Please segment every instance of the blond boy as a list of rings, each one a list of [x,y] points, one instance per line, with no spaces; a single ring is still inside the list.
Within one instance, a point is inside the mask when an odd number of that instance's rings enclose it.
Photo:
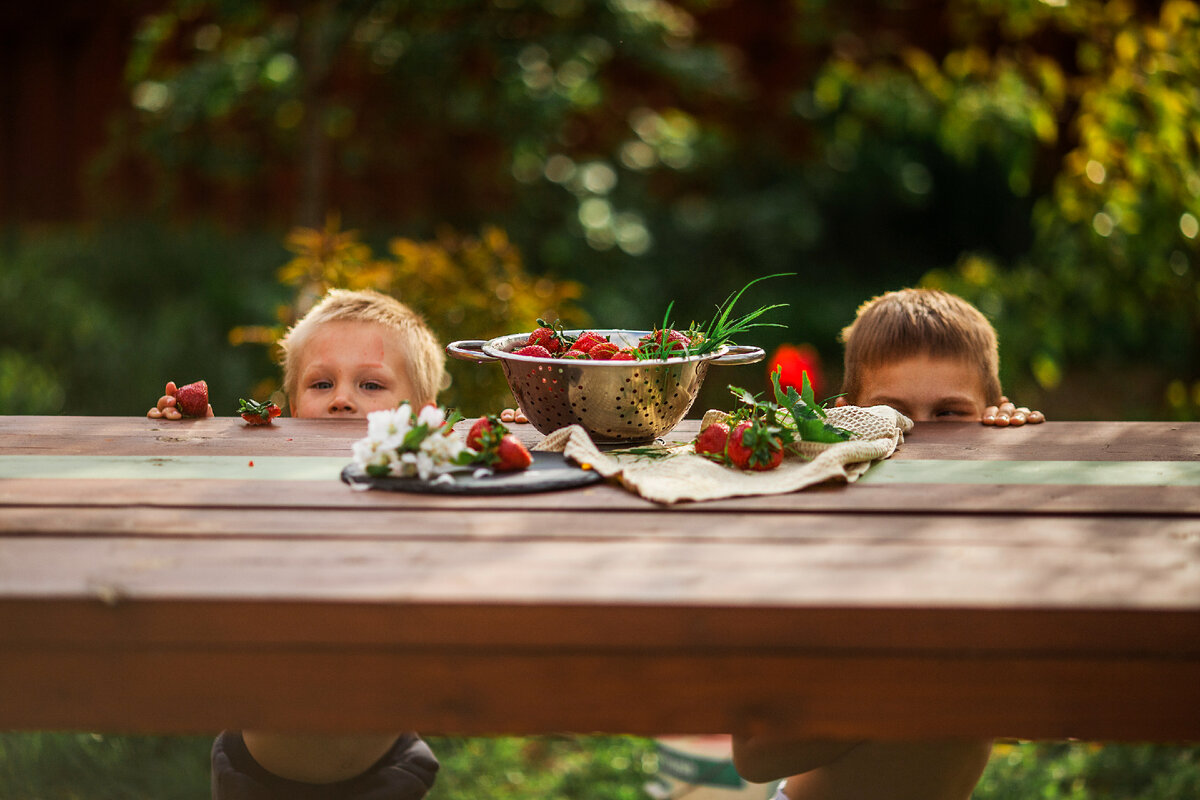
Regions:
[[[1014,406],[1000,393],[997,334],[982,313],[962,299],[939,290],[906,289],[881,295],[861,305],[852,324],[843,330],[845,375],[839,405],[889,405],[915,421],[976,421],[1001,427],[1043,422],[1042,413]],[[788,776],[775,800],[967,800],[988,762],[991,740],[964,739],[904,742],[832,741],[733,736],[733,758],[739,773],[749,781],[765,782]]]
[[[375,292],[330,291],[281,341],[284,387],[292,416],[308,418],[362,419],[371,411],[392,409],[406,401],[417,407],[434,402],[443,378],[445,352],[419,316],[395,299]],[[266,731],[224,732],[215,740],[212,755],[212,791],[214,800],[264,800],[268,798],[391,798],[415,800],[426,795],[439,765],[426,745],[413,733],[349,736],[300,735]],[[156,418],[179,419],[172,382],[167,384],[165,394],[147,414]]]

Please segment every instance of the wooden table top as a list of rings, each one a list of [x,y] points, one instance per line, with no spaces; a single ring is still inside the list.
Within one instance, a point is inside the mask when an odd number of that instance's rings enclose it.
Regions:
[[[138,418],[0,417],[0,728],[184,733],[243,727],[323,731],[414,729],[437,733],[629,732],[649,734],[759,731],[828,737],[998,736],[1173,741],[1200,738],[1200,423],[1050,423],[1005,430],[955,423],[919,424],[891,459],[875,466],[858,484],[819,487],[794,494],[659,507],[612,485],[508,497],[352,491],[337,479],[365,422],[280,419],[268,428],[250,428],[234,417],[168,423]],[[690,439],[697,423],[687,420],[673,436]],[[530,444],[542,437],[527,426],[514,426]]]

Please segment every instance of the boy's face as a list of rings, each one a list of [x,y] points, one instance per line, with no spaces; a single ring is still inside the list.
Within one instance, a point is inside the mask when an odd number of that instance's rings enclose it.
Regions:
[[[403,401],[414,401],[414,389],[407,376],[404,350],[398,334],[379,324],[356,321],[334,321],[320,325],[304,344],[299,361],[296,396],[290,398],[293,416],[311,418],[363,418],[372,411],[396,408]]]
[[[889,405],[916,422],[933,421],[980,421],[988,402],[978,368],[966,361],[953,358],[917,355],[864,370],[860,395],[852,401],[858,406]]]

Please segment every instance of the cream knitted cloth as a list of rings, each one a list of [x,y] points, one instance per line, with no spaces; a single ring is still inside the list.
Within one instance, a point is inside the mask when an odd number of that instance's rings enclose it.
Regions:
[[[888,406],[861,407],[845,406],[828,409],[828,422],[853,432],[854,436],[846,441],[830,444],[801,441],[790,448],[779,468],[763,472],[747,472],[726,467],[696,455],[690,442],[668,447],[661,458],[601,452],[582,427],[574,425],[552,432],[534,449],[561,452],[576,463],[586,464],[608,479],[614,479],[628,489],[651,501],[665,504],[740,496],[788,493],[830,480],[854,482],[876,461],[890,457],[914,423]],[[723,416],[724,412],[708,411],[702,423],[702,427]]]

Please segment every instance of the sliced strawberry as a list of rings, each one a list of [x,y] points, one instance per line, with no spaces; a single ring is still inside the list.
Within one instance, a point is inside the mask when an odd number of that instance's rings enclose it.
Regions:
[[[497,460],[491,467],[497,471],[519,471],[528,468],[532,462],[532,456],[528,450],[514,434],[506,434],[500,440],[496,449]]]
[[[607,342],[607,339],[593,332],[585,332],[578,337],[572,345],[571,349],[589,353],[591,349],[597,345]]]
[[[723,422],[714,422],[701,431],[694,444],[694,450],[698,454],[717,461],[726,461],[726,449],[730,434],[729,426]]]
[[[551,358],[552,354],[544,346],[535,344],[523,347],[514,353],[517,355],[529,356],[543,358]]]
[[[252,400],[239,399],[239,415],[250,425],[268,425],[274,417],[278,416],[282,413],[280,407],[273,402],[262,403]]]
[[[594,346],[588,354],[592,360],[611,360],[620,349],[617,345],[610,342],[604,342]]]
[[[177,408],[184,416],[195,417],[207,417],[209,404],[207,383],[201,380],[178,388],[175,394]]]

